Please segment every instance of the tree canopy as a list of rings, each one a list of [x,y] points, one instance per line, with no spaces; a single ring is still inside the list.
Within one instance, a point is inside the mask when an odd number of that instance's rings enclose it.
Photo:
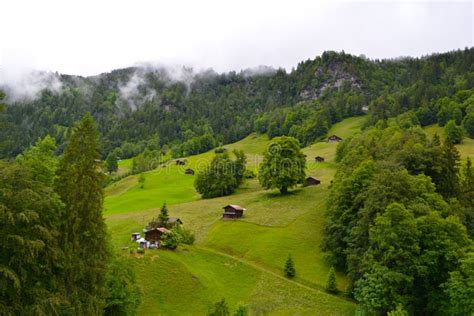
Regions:
[[[305,177],[306,157],[301,151],[299,143],[295,138],[282,136],[274,138],[264,154],[264,158],[260,166],[258,178],[262,186],[266,189],[271,189],[275,188],[279,189],[281,193],[287,193],[288,189],[294,187],[297,183],[302,183]]]

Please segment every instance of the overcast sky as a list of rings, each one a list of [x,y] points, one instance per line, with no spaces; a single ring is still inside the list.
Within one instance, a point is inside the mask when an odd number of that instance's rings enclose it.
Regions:
[[[300,61],[320,55],[325,50],[344,50],[355,55],[363,54],[371,58],[380,58],[404,56],[418,56],[473,46],[473,1],[416,2],[356,1],[256,1],[209,1],[205,0],[185,1],[169,0],[165,1],[77,0],[72,1],[26,0],[2,1],[0,23],[0,66],[4,76],[32,68],[71,74],[92,75],[141,62],[148,61],[164,64],[183,64],[192,66],[198,69],[211,67],[220,72],[266,65],[290,69]]]

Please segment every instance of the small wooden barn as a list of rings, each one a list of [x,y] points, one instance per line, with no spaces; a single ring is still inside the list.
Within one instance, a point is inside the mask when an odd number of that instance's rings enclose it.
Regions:
[[[194,175],[195,173],[196,172],[192,169],[189,168],[185,170],[185,174],[190,175]]]
[[[321,156],[316,156],[315,158],[315,162],[324,162],[325,160],[325,158]]]
[[[242,217],[243,216],[243,212],[247,210],[246,209],[238,205],[233,205],[231,204],[224,207],[223,218],[229,219],[233,219]]]
[[[341,139],[340,137],[336,135],[332,135],[328,137],[328,142],[330,143],[334,142],[338,142],[342,141],[342,137]]]
[[[318,185],[322,182],[320,180],[310,176],[311,177],[307,177],[304,182],[304,186],[307,186]]]
[[[169,217],[167,223],[169,228],[170,227],[174,227],[178,225],[182,225],[183,223],[179,218],[173,217]]]
[[[176,165],[185,165],[185,161],[180,159],[177,159],[176,161]]]

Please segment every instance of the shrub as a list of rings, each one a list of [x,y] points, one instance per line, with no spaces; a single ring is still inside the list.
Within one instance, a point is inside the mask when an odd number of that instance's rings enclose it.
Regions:
[[[138,182],[140,183],[140,188],[143,189],[144,187],[144,183],[146,179],[143,173],[141,173],[138,178]]]
[[[256,173],[252,170],[246,169],[244,173],[244,178],[249,179],[257,178],[256,177]]]
[[[214,306],[214,310],[213,310],[208,313],[209,316],[229,316],[230,314],[229,309],[226,302],[224,298],[221,301],[217,302]]]
[[[179,235],[180,239],[180,243],[191,245],[194,243],[195,239],[195,238],[194,234],[190,231],[186,229],[181,226],[176,226],[178,227],[174,228],[175,232]]]
[[[161,240],[161,246],[164,248],[171,249],[173,250],[177,248],[180,242],[180,235],[173,229],[168,232],[162,235]]]
[[[223,147],[219,147],[215,149],[214,152],[214,153],[218,154],[223,153],[227,151],[227,149]]]

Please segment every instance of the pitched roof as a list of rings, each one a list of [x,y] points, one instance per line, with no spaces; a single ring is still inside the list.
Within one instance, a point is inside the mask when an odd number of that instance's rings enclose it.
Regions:
[[[165,233],[169,232],[169,230],[163,227],[155,228],[157,227],[149,229],[144,229],[144,232],[148,232],[156,230],[160,231],[161,233]]]
[[[245,211],[246,209],[238,205],[228,204],[230,205],[225,206],[224,208],[230,207],[234,209],[235,210]]]
[[[182,223],[180,219],[175,217],[169,217],[167,222],[169,223],[173,223],[178,222]]]
[[[320,181],[320,180],[311,176],[309,176],[305,179],[308,180],[315,180]]]

